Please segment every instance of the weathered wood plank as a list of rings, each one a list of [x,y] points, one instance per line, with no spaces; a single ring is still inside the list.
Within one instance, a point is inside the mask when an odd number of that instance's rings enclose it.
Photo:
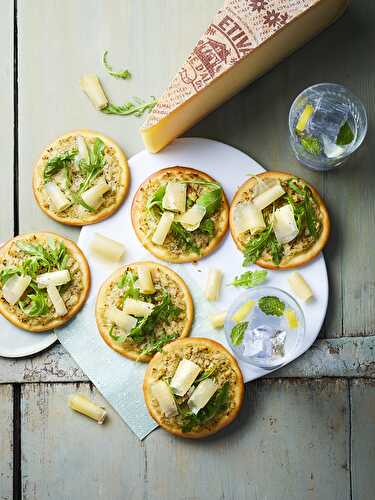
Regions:
[[[318,340],[309,351],[289,365],[274,373],[269,377],[304,378],[327,377],[358,377],[375,378],[375,337],[361,337],[345,338]],[[53,348],[29,359],[12,360],[0,358],[0,383],[22,382],[26,383],[43,382],[79,382],[88,380],[82,371],[60,344],[56,344]]]
[[[13,456],[12,452],[13,444],[13,390],[11,385],[0,386],[0,452],[0,500],[9,500],[12,498],[13,472]]]
[[[375,466],[375,441],[374,437],[375,407],[375,385],[374,381],[362,379],[351,381],[351,456],[352,478],[352,496],[353,500],[370,500],[374,498],[375,484],[374,470]]]
[[[88,384],[50,384],[33,385],[23,385],[21,406],[22,416],[22,488],[23,498],[30,500],[42,500],[52,497],[78,499],[122,499],[137,500],[142,498],[145,485],[145,468],[144,447],[113,410],[109,407],[95,390],[91,391]],[[68,395],[77,391],[83,393],[108,409],[108,418],[104,425],[100,426],[93,421],[71,410],[66,403]]]
[[[248,384],[245,404],[238,421],[231,427],[210,439],[194,442],[174,438],[161,430],[154,431],[145,441],[147,461],[147,499],[212,499],[221,498],[229,500],[253,499],[257,498],[277,500],[325,499],[336,500],[350,500],[350,486],[347,449],[347,433],[349,426],[348,389],[346,381],[327,380],[303,381],[304,382],[272,380]],[[163,462],[163,473],[159,472]]]
[[[14,152],[13,147],[14,143],[13,138],[14,117],[13,82],[13,61],[14,57],[13,46],[13,0],[7,0],[2,3],[0,21],[0,44],[1,48],[0,57],[0,107],[1,111],[0,122],[0,149],[2,157],[0,192],[1,205],[0,218],[0,243],[13,236],[13,224],[14,220],[13,205],[13,187],[14,173],[13,156]]]

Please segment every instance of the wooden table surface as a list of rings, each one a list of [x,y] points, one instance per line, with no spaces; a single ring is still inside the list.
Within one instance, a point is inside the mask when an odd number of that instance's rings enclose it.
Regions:
[[[329,206],[333,224],[332,236],[325,254],[329,270],[330,296],[327,320],[316,344],[306,355],[273,376],[247,385],[245,404],[238,420],[219,435],[197,443],[176,439],[161,430],[155,431],[141,444],[111,408],[107,424],[101,427],[66,408],[67,394],[77,390],[103,400],[79,368],[59,344],[32,359],[0,360],[0,499],[111,499],[134,499],[199,500],[203,499],[326,500],[371,500],[375,494],[375,361],[375,287],[374,240],[375,198],[374,149],[375,9],[374,0],[354,0],[346,14],[333,26],[189,131],[187,135],[216,139],[232,145],[251,155],[267,169],[289,170],[310,180],[321,192]],[[0,22],[0,149],[2,156],[0,192],[0,242],[20,232],[49,229],[76,239],[79,231],[53,222],[36,207],[31,190],[32,166],[43,147],[61,133],[83,126],[103,132],[120,142],[129,157],[142,149],[138,118],[107,116],[95,111],[79,88],[79,77],[86,72],[98,72],[112,100],[120,103],[133,94],[145,97],[161,93],[211,19],[223,0],[2,0]],[[324,174],[311,171],[297,164],[288,145],[287,116],[292,99],[309,84],[331,80],[349,86],[363,101],[369,113],[369,132],[364,146],[342,169]],[[114,65],[128,67],[135,76],[128,83],[105,75],[99,59],[106,48]]]

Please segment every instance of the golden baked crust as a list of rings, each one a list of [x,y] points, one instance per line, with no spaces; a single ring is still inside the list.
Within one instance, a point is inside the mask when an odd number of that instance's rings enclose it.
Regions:
[[[216,234],[210,239],[207,245],[202,248],[200,254],[193,252],[188,252],[181,250],[174,252],[164,246],[160,246],[156,245],[152,242],[150,233],[143,229],[146,223],[147,208],[146,207],[150,192],[155,192],[158,185],[169,180],[179,180],[200,179],[218,184],[214,179],[207,174],[198,170],[188,167],[173,166],[165,168],[153,174],[144,181],[138,189],[134,197],[131,211],[131,215],[133,227],[139,240],[145,248],[158,258],[170,262],[182,263],[187,262],[195,262],[212,253],[220,243],[225,235],[228,226],[229,206],[223,190],[221,209],[214,215]],[[166,239],[166,243],[173,238],[173,235],[169,234]]]
[[[242,373],[235,358],[220,344],[212,340],[204,338],[188,338],[174,341],[163,348],[162,352],[157,352],[149,364],[145,374],[143,389],[146,404],[151,415],[159,425],[169,432],[181,437],[196,439],[206,437],[217,432],[231,423],[237,416],[243,403],[244,393],[244,385]],[[160,374],[165,373],[164,364],[173,371],[177,368],[178,362],[184,357],[190,359],[204,368],[204,363],[205,359],[210,359],[214,363],[224,362],[229,364],[230,368],[225,370],[231,374],[225,373],[225,377],[231,377],[229,389],[230,399],[230,407],[215,419],[203,425],[201,429],[186,432],[182,432],[181,426],[177,425],[174,417],[167,419],[160,411],[157,402],[153,397],[151,388],[153,383],[160,379]]]
[[[330,232],[330,220],[327,208],[321,197],[315,188],[302,179],[301,180],[311,191],[320,213],[320,218],[322,227],[318,238],[307,250],[288,258],[284,256],[279,265],[274,264],[271,260],[261,258],[256,261],[256,264],[264,268],[273,269],[286,269],[295,268],[306,264],[313,259],[322,251],[328,240]],[[244,251],[244,244],[240,241],[240,236],[236,230],[233,218],[234,208],[243,197],[243,196],[254,188],[257,180],[252,177],[245,182],[237,191],[232,201],[230,210],[229,221],[231,235],[240,251]],[[269,171],[256,175],[263,179],[275,179],[285,181],[296,177],[291,174],[283,172],[273,172]]]
[[[35,198],[41,209],[50,217],[55,220],[64,224],[75,226],[79,226],[91,224],[104,220],[116,212],[123,202],[127,194],[130,183],[130,173],[127,161],[123,151],[117,143],[103,134],[86,129],[79,129],[63,135],[59,137],[45,148],[34,168],[32,185]],[[50,204],[49,198],[45,191],[44,186],[43,173],[46,162],[51,154],[61,147],[61,150],[68,151],[73,147],[72,142],[78,136],[83,136],[87,141],[92,141],[96,138],[100,139],[106,144],[106,153],[108,158],[116,158],[112,167],[108,163],[106,178],[109,176],[114,189],[104,195],[105,203],[93,213],[75,205],[61,212],[57,213]]]
[[[136,271],[137,265],[143,265],[149,267],[153,278],[154,284],[159,281],[170,294],[174,294],[175,299],[174,304],[184,309],[184,317],[179,320],[180,325],[176,326],[180,331],[179,338],[188,336],[190,332],[194,316],[194,308],[192,298],[189,289],[181,277],[176,273],[164,265],[154,262],[143,261],[129,264],[120,268],[116,271],[104,282],[99,291],[96,303],[96,320],[99,331],[103,339],[109,346],[120,354],[136,361],[148,362],[152,359],[152,355],[140,355],[142,348],[133,343],[121,343],[117,342],[109,335],[110,327],[106,319],[106,311],[111,303],[114,307],[116,302],[123,293],[117,287],[117,283],[122,275],[127,271]],[[170,329],[171,333],[175,333],[176,325],[171,325],[162,327],[167,335]]]
[[[0,269],[8,266],[5,263],[14,252],[14,247],[17,241],[23,241],[42,244],[47,242],[52,239],[58,242],[63,242],[70,255],[74,262],[68,266],[69,271],[76,264],[80,267],[74,271],[74,279],[71,271],[72,281],[72,285],[80,289],[77,294],[77,302],[70,307],[67,305],[68,313],[62,317],[52,318],[45,323],[43,318],[30,318],[21,312],[17,305],[12,306],[5,301],[0,290],[0,313],[8,320],[16,326],[22,329],[35,333],[48,331],[58,327],[64,324],[77,314],[84,304],[87,298],[90,287],[90,270],[85,256],[76,244],[72,241],[66,238],[51,232],[43,232],[39,233],[32,233],[20,235],[6,242],[0,249]],[[76,284],[74,280],[78,280]],[[19,255],[22,256],[22,251]]]

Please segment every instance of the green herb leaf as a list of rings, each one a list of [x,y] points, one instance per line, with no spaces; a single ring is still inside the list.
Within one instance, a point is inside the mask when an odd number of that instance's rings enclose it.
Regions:
[[[255,237],[249,240],[249,242],[245,245],[244,254],[244,259],[243,266],[248,266],[255,263],[260,257],[269,244],[269,240],[273,232],[272,225],[269,225],[265,230],[260,233]]]
[[[9,268],[5,268],[1,269],[0,274],[0,281],[2,285],[3,285],[13,276],[21,274],[21,269],[20,269],[16,267],[7,267]]]
[[[215,224],[214,224],[213,220],[208,218],[209,219],[203,219],[201,223],[200,222],[199,230],[206,233],[211,237],[213,237],[215,234]]]
[[[322,150],[322,146],[318,138],[311,136],[300,136],[300,140],[301,144],[306,151],[312,155],[317,156],[321,154]]]
[[[249,323],[248,321],[244,321],[237,324],[232,328],[231,335],[231,339],[232,343],[236,346],[240,345],[243,341],[244,335]]]
[[[116,342],[122,343],[127,339],[128,335],[116,335],[112,332],[114,332],[115,325],[112,325],[109,331],[109,336]]]
[[[166,189],[166,185],[160,185],[153,195],[148,201],[147,203],[147,207],[150,211],[153,207],[156,207],[160,209],[160,212],[164,210],[162,206],[162,201],[165,194]]]
[[[75,192],[71,191],[70,193],[73,201],[76,204],[78,204],[82,206],[87,210],[90,212],[94,212],[96,211],[95,208],[94,208],[86,203],[82,198],[79,192]]]
[[[184,229],[182,225],[178,222],[172,222],[171,229],[172,233],[180,242],[183,247],[187,250],[195,253],[199,255],[200,253],[200,249],[195,243],[190,233]]]
[[[318,225],[318,221],[316,216],[315,211],[312,205],[311,198],[312,196],[310,190],[306,187],[305,189],[304,206],[306,221],[307,226],[310,233],[316,241],[318,234],[317,227]]]
[[[272,260],[275,265],[280,265],[283,255],[283,247],[277,240],[274,234],[272,234],[269,241],[271,256],[272,254]]]
[[[139,299],[140,295],[140,292],[138,288],[136,288],[135,284],[137,277],[131,271],[127,271],[124,275],[123,274],[117,284],[118,288],[124,289],[123,300],[127,299],[125,298]]]
[[[283,315],[285,310],[285,303],[275,296],[265,296],[258,300],[258,305],[262,312],[267,315],[277,316],[279,317]]]
[[[92,148],[89,148],[89,163],[84,160],[80,160],[79,166],[81,173],[84,177],[84,179],[79,188],[78,192],[82,193],[91,187],[95,179],[103,173],[105,162],[105,157],[104,153],[105,145],[103,141],[99,138],[96,138]]]
[[[304,193],[292,180],[288,180],[287,182],[289,187],[298,194],[303,197],[304,197]]]
[[[32,281],[29,286],[34,290],[34,294],[28,294],[27,299],[23,301],[19,301],[19,306],[25,315],[32,317],[37,317],[42,316],[48,313],[50,309],[48,304],[47,293],[43,290],[39,289]]]
[[[65,268],[68,257],[66,248],[64,243],[55,241],[51,237],[46,248],[40,244],[33,244],[21,241],[17,241],[17,247],[26,254],[32,257],[32,259],[26,259],[23,264],[23,274],[30,274],[32,276],[41,270],[42,267],[49,271],[55,268],[61,270]]]
[[[185,181],[178,181],[184,184],[199,185],[205,186],[213,190],[220,189],[222,189],[220,185],[215,182],[206,180],[189,180]]]
[[[340,146],[344,146],[349,144],[353,141],[354,137],[354,134],[347,120],[342,126],[340,129],[339,133],[336,140],[336,144]]]
[[[104,108],[100,110],[105,114],[120,115],[133,115],[137,117],[141,117],[146,111],[149,112],[156,106],[157,102],[156,97],[151,97],[150,101],[146,102],[138,97],[133,97],[133,101],[128,101],[121,105],[120,106],[110,103]]]
[[[78,152],[75,148],[70,151],[60,155],[58,155],[48,160],[46,165],[44,169],[43,176],[45,183],[51,180],[52,177],[64,168],[68,168],[68,166],[75,158]]]
[[[108,73],[112,76],[116,78],[125,79],[130,79],[131,77],[131,73],[127,70],[118,71],[114,71],[112,67],[108,62],[107,60],[108,50],[106,50],[103,54],[102,58],[102,62]]]
[[[155,338],[148,340],[148,341],[142,350],[140,354],[141,355],[149,355],[162,351],[162,348],[167,344],[171,342],[176,339],[178,335],[174,334],[168,335],[165,334],[160,337],[156,338]]]
[[[218,187],[211,191],[207,191],[201,194],[197,200],[196,203],[206,209],[206,217],[212,216],[220,208],[222,201],[222,195],[223,191],[221,187]]]
[[[231,285],[238,287],[249,288],[262,284],[266,279],[268,274],[266,270],[256,270],[254,271],[248,271],[243,273],[232,281]]]
[[[201,375],[194,381],[194,385],[196,385],[203,381],[204,380],[209,378],[213,376],[217,369],[217,366],[213,366],[211,369],[204,371],[202,375]]]

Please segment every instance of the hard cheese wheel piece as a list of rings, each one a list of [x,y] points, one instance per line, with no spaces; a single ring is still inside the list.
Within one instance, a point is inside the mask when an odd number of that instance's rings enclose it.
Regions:
[[[201,381],[196,388],[192,394],[188,401],[188,405],[192,412],[192,413],[197,414],[201,409],[205,407],[208,402],[214,394],[218,388],[218,386],[213,379],[206,379]]]
[[[239,91],[267,71],[334,21],[347,8],[348,0],[310,0],[283,2],[276,1],[258,2],[246,0],[227,0],[197,44],[163,95],[158,99],[158,103],[148,117],[141,130],[145,145],[150,152],[157,152]]]
[[[144,265],[137,266],[138,279],[138,283],[140,290],[142,294],[151,294],[155,293],[155,289],[152,278],[151,272],[148,266]]]
[[[184,358],[180,362],[174,375],[171,381],[170,386],[175,394],[179,396],[184,396],[187,392],[197,377],[201,369],[198,365],[193,362],[189,360]]]
[[[48,196],[57,212],[61,212],[71,205],[71,202],[54,182],[47,182],[44,186]]]
[[[104,236],[98,233],[95,233],[94,237],[90,244],[90,248],[91,252],[99,256],[112,261],[120,261],[124,255],[125,247],[120,243],[114,240]]]
[[[16,304],[25,292],[31,281],[31,276],[21,276],[15,275],[8,279],[4,285],[2,290],[3,296],[8,303],[12,305]]]
[[[50,285],[48,286],[47,287],[47,293],[55,309],[57,316],[62,316],[66,315],[68,311],[62,298],[56,286],[54,285]]]
[[[41,274],[36,277],[36,281],[40,289],[41,288],[45,288],[50,285],[59,286],[67,283],[71,280],[69,270],[61,270],[59,271],[49,272]]]
[[[172,417],[178,414],[177,406],[169,388],[165,381],[160,380],[151,385],[151,390],[153,395],[157,400],[159,404],[160,408],[162,412],[167,418]]]
[[[262,210],[271,204],[286,193],[279,183],[278,183],[268,189],[257,196],[252,200],[253,204],[258,210]]]
[[[255,234],[260,231],[266,228],[266,225],[261,211],[255,207],[253,203],[240,203],[234,207],[233,217],[236,230],[240,233],[250,230],[250,234]]]
[[[190,232],[196,230],[199,226],[206,213],[206,208],[200,205],[196,204],[189,208],[186,212],[180,216],[176,216],[176,221],[182,224],[185,229]]]
[[[166,211],[162,215],[160,219],[156,229],[152,237],[152,242],[158,245],[163,245],[164,241],[169,232],[174,219],[174,213]]]
[[[276,210],[273,217],[273,229],[277,240],[280,244],[284,244],[290,242],[297,236],[299,231],[296,224],[294,216],[293,208],[288,204]]]
[[[124,302],[123,309],[124,312],[130,315],[133,315],[137,317],[144,317],[150,315],[154,307],[154,304],[148,303],[143,301],[130,298],[126,298]]]
[[[122,330],[128,332],[136,325],[137,321],[136,317],[131,316],[123,311],[113,307],[113,308],[108,309],[107,314],[107,321],[114,323]]]
[[[288,277],[288,281],[293,291],[302,301],[306,301],[310,300],[313,296],[312,290],[303,277],[299,272],[294,272]]]
[[[186,196],[187,184],[178,182],[168,182],[167,184],[165,193],[162,201],[162,205],[165,210],[180,212],[185,212],[186,206]]]

